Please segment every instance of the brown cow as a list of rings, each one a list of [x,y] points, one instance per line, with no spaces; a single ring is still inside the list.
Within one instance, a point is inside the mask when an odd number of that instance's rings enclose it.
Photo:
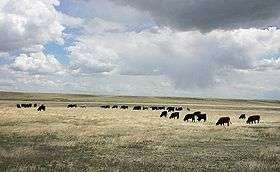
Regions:
[[[254,115],[249,117],[248,118],[246,122],[247,124],[251,124],[252,122],[252,124],[257,123],[259,123],[260,119],[260,116],[258,115]]]
[[[229,117],[223,117],[219,118],[219,119],[216,124],[217,125],[224,125],[226,123],[229,127],[229,123],[231,123],[230,120],[230,118]]]

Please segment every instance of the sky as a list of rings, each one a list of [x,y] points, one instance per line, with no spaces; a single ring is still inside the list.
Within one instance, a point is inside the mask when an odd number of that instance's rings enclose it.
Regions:
[[[204,97],[258,99],[280,99],[280,28],[280,0],[274,0],[163,0],[19,0],[0,0],[0,90],[7,91],[78,93],[108,95]]]

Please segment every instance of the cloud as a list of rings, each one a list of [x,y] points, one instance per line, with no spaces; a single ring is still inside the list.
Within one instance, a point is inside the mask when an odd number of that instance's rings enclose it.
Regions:
[[[204,32],[208,32],[212,30],[219,29],[227,30],[243,28],[263,28],[271,26],[280,26],[280,0],[248,0],[250,1],[242,0],[151,0],[110,0],[124,6],[129,5],[138,9],[149,12],[150,14],[159,25],[172,27],[181,30],[199,30]]]
[[[29,0],[20,1],[16,0],[10,0],[1,4],[0,9],[0,23],[1,27],[0,34],[0,51],[5,52],[11,51],[17,49],[23,48],[27,48],[34,45],[47,43],[49,41],[63,42],[62,33],[64,29],[62,25],[59,21],[54,5],[58,5],[59,1],[51,0],[53,1]]]
[[[11,64],[11,67],[17,71],[27,72],[33,74],[57,74],[61,73],[61,75],[64,71],[64,68],[57,60],[54,56],[50,55],[46,55],[42,52],[35,52],[37,53],[24,54],[20,54],[17,58],[16,56],[15,60],[13,64]]]
[[[205,89],[219,85],[223,80],[224,75],[235,70],[254,70],[258,62],[263,60],[266,55],[272,51],[279,50],[280,31],[275,28],[270,28],[265,30],[253,29],[242,29],[230,31],[214,31],[204,34],[196,31],[180,32],[173,31],[167,28],[155,28],[140,32],[110,33],[98,35],[85,35],[80,37],[74,46],[69,48],[70,58],[71,63],[81,72],[92,73],[109,73],[125,75],[162,75],[167,77],[175,83],[175,87],[185,90],[192,88],[201,88]]]

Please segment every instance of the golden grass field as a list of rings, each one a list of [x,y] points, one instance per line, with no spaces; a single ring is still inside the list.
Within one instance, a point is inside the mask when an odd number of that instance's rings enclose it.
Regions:
[[[1,92],[0,100],[0,171],[280,171],[280,101],[275,101],[205,99],[139,97],[121,97],[77,95],[5,93]],[[96,107],[102,104],[117,104],[115,103],[134,105],[153,105],[167,104],[191,107],[191,112],[199,110],[208,114],[208,122],[187,123],[182,120],[187,111],[180,112],[180,120],[159,118],[160,111],[142,111],[103,109]],[[24,102],[43,103],[48,106],[46,112],[37,112],[35,108],[27,109],[16,109],[15,104]],[[261,114],[261,124],[251,125],[245,124],[245,120],[238,119],[240,113],[245,113],[248,115]],[[233,124],[228,127],[216,126],[216,120],[222,116],[229,116]],[[89,106],[86,108],[66,109],[67,103],[75,103]]]

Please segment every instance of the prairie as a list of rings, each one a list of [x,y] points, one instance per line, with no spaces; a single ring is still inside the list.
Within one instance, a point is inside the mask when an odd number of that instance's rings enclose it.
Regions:
[[[13,93],[1,92],[0,99],[0,171],[280,171],[280,101],[240,100],[206,99],[176,98],[104,96],[48,94],[22,93]],[[134,105],[156,105],[154,104],[177,105],[190,108],[192,112],[199,110],[206,113],[208,117],[206,122],[183,122],[184,115],[190,112],[185,111],[181,112],[179,120],[158,117],[161,111],[134,111],[130,109]],[[22,102],[44,103],[47,107],[46,112],[38,112],[35,108],[25,109],[18,109],[15,105]],[[261,120],[259,124],[249,125],[237,118],[243,112],[247,115],[261,114]],[[97,106],[103,104],[127,104],[131,107],[127,110],[113,109],[102,109]],[[232,124],[228,127],[216,126],[216,121],[222,116],[230,116]],[[69,102],[87,106],[87,108],[77,108],[69,109],[65,107]]]

